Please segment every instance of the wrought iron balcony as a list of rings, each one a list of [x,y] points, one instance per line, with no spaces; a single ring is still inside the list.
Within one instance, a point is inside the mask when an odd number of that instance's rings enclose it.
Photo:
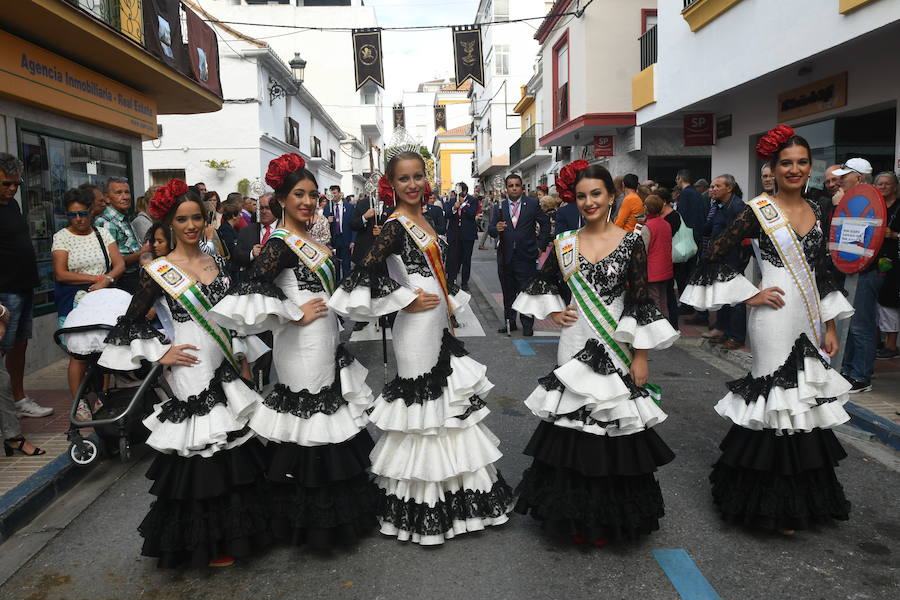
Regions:
[[[536,123],[527,129],[518,140],[510,146],[510,165],[514,165],[535,153],[538,146],[538,139],[540,136],[540,123]]]
[[[657,37],[657,27],[655,24],[639,37],[640,44],[641,70],[645,69],[651,65],[657,63],[657,54],[658,50]]]

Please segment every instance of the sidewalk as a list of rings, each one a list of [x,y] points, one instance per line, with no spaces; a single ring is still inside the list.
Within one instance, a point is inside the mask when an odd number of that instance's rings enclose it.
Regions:
[[[878,437],[881,441],[895,449],[900,449],[900,359],[876,360],[872,391],[851,395],[845,407],[851,418],[851,424]],[[491,303],[499,322],[503,322],[502,296],[496,270],[495,253],[491,251],[475,251],[472,266],[472,283],[478,286]],[[735,350],[726,350],[705,340],[700,341],[702,334],[707,329],[686,324],[682,317],[680,329],[683,338],[696,339],[703,349],[738,366],[743,370],[750,371],[752,364],[751,348],[746,347]],[[559,327],[550,320],[535,321],[535,336],[558,336]],[[490,329],[486,323],[485,328],[490,336]]]

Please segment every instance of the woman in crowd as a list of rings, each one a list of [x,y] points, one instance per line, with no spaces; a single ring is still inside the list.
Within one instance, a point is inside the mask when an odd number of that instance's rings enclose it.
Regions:
[[[153,482],[150,492],[157,497],[138,529],[145,539],[142,554],[159,558],[159,567],[192,566],[229,566],[236,556],[252,555],[268,543],[263,448],[246,423],[262,399],[239,377],[240,367],[229,332],[222,328],[207,309],[224,297],[230,284],[222,259],[204,254],[199,246],[206,223],[205,207],[181,180],[172,180],[157,191],[149,206],[150,214],[169,228],[174,250],[142,267],[146,274],[127,311],[107,338],[107,345],[99,361],[102,366],[118,370],[134,370],[145,360],[165,365],[164,376],[174,396],[157,404],[143,423],[150,431],[147,444],[157,452],[147,475]],[[165,335],[151,326],[146,316],[153,305],[166,312],[173,330]]]
[[[369,453],[375,444],[365,428],[373,391],[365,383],[367,371],[339,342],[339,323],[325,304],[337,284],[329,250],[313,240],[309,229],[317,209],[317,182],[299,155],[286,154],[270,162],[265,180],[275,191],[269,205],[276,217],[283,216],[282,227],[274,231],[249,270],[247,279],[212,309],[219,321],[244,333],[274,331],[273,362],[280,379],[251,418],[250,427],[267,442],[267,478],[273,482],[271,518],[275,535],[322,549],[351,543],[374,527],[377,490],[368,477]]]
[[[4,360],[0,360],[0,437],[4,442],[3,448],[5,456],[9,457],[18,452],[26,456],[38,456],[46,454],[46,451],[33,445],[22,435],[21,428],[14,401],[10,377],[7,371]],[[11,314],[9,309],[0,303],[0,340],[6,333]]]
[[[397,377],[387,384],[372,409],[370,419],[383,433],[371,455],[372,469],[381,494],[378,512],[382,533],[425,545],[440,544],[456,535],[506,522],[512,493],[493,464],[500,458],[499,441],[481,421],[489,413],[483,398],[493,386],[486,378],[486,368],[468,356],[462,343],[449,331],[449,317],[469,302],[469,295],[446,280],[442,259],[446,247],[426,221],[421,209],[426,186],[424,159],[416,152],[399,152],[389,159],[381,188],[392,189],[397,206],[368,253],[329,301],[329,307],[355,321],[372,320],[399,310],[392,331]]]
[[[667,188],[660,187],[657,191],[657,195],[662,198],[664,203],[661,215],[665,221],[669,224],[673,241],[675,237],[682,225],[682,220],[681,216],[673,207],[673,193]],[[676,277],[673,276],[668,282],[667,290],[668,304],[668,319],[673,328],[679,330],[678,296],[675,289]],[[673,274],[678,269],[673,263]]]
[[[141,240],[146,239],[147,233],[154,221],[147,212],[147,207],[155,192],[160,186],[156,185],[152,185],[147,190],[145,195],[138,197],[135,206],[137,213],[135,217],[131,220],[131,225],[137,239]]]
[[[65,319],[85,293],[108,287],[124,272],[124,262],[116,242],[105,228],[93,227],[90,215],[93,202],[93,194],[91,190],[71,189],[65,193],[63,200],[69,225],[54,234],[51,249],[54,271],[55,286],[54,290],[60,328],[64,326]],[[67,378],[71,396],[74,400],[87,368],[87,362],[70,355],[68,365]],[[90,420],[92,414],[84,399],[79,399],[75,418],[84,421]]]
[[[552,532],[573,537],[576,543],[589,542],[601,548],[612,539],[631,539],[658,529],[658,520],[664,515],[664,502],[654,471],[675,457],[653,428],[667,417],[651,397],[651,388],[645,388],[649,377],[647,355],[649,349],[669,347],[678,336],[656,307],[649,295],[647,254],[639,233],[627,232],[610,221],[609,213],[615,194],[613,179],[605,168],[579,159],[563,168],[557,181],[563,199],[576,202],[586,226],[554,240],[554,251],[538,275],[518,297],[512,308],[540,319],[549,316],[562,327],[557,354],[557,367],[540,380],[525,404],[542,420],[524,452],[534,458],[518,489],[517,513],[530,514]],[[565,281],[572,293],[572,305],[566,306],[560,294],[560,281]]]
[[[317,206],[310,229],[310,234],[315,242],[321,246],[326,246],[330,244],[331,240],[330,226],[327,219],[324,215],[324,210],[327,205],[328,201],[326,196],[323,195],[316,198]]]
[[[751,307],[747,326],[753,349],[753,367],[745,377],[728,383],[729,393],[716,404],[716,411],[733,424],[720,446],[721,454],[710,476],[713,498],[723,518],[731,522],[789,534],[819,522],[848,519],[850,506],[833,469],[846,454],[831,428],[850,419],[843,407],[852,385],[831,368],[828,359],[839,350],[834,321],[851,316],[853,310],[836,285],[816,205],[801,196],[813,167],[809,144],[789,127],[782,125],[765,134],[757,146],[758,157],[769,162],[778,188],[774,197],[763,194],[751,200],[734,221],[712,243],[680,299],[702,311],[743,302]],[[730,251],[745,239],[750,237],[763,276],[760,290],[725,262]]]
[[[648,291],[657,307],[668,321],[670,301],[669,303],[668,291],[672,286],[674,278],[674,268],[672,260],[672,230],[667,220],[661,216],[665,202],[658,196],[652,193],[644,201],[644,207],[646,218],[641,234],[647,252],[648,274]]]
[[[876,359],[881,360],[893,359],[900,356],[897,344],[900,327],[900,263],[898,259],[898,240],[900,229],[900,198],[898,198],[898,178],[894,172],[882,172],[876,176],[874,183],[884,198],[887,210],[887,225],[884,240],[877,267],[883,274],[883,282],[878,296],[876,320],[879,332],[885,336],[884,345],[876,352]]]

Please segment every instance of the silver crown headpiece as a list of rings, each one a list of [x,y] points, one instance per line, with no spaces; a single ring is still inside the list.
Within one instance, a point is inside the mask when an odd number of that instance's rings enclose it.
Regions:
[[[402,127],[396,127],[390,140],[386,145],[385,156],[385,160],[388,161],[395,155],[401,152],[410,152],[419,153],[421,146],[421,142],[412,137],[406,129]]]

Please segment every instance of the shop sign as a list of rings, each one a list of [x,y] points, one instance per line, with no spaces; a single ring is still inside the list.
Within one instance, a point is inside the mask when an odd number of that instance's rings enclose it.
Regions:
[[[709,113],[703,113],[701,114],[690,114],[684,115],[683,121],[684,139],[684,146],[688,147],[695,146],[707,146],[715,144],[715,119],[713,114]]]
[[[729,114],[716,117],[716,140],[717,140],[732,136],[732,128],[733,118],[732,114]]]
[[[847,85],[848,75],[846,71],[840,74],[782,93],[778,97],[778,122],[784,122],[826,111],[845,106],[847,102]]]
[[[56,112],[140,135],[145,139],[155,139],[157,135],[157,109],[155,101],[113,80],[10,34],[0,30],[0,96],[6,96]]]
[[[614,156],[614,136],[594,136],[593,141],[593,154],[594,158]]]

